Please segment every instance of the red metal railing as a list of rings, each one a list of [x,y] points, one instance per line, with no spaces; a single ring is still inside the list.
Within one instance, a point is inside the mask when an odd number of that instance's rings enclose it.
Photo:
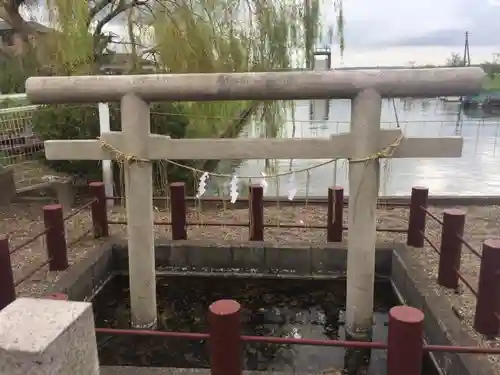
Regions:
[[[387,357],[387,375],[420,375],[422,370],[422,353],[427,352],[445,352],[496,355],[500,354],[500,348],[489,348],[434,345],[425,345],[423,341],[423,329],[424,315],[420,310],[406,306],[398,306],[391,309],[389,313],[388,338],[387,342],[348,341],[342,340],[319,340],[241,335],[241,323],[240,314],[241,308],[238,302],[231,300],[221,300],[213,303],[208,309],[209,333],[170,332],[149,330],[97,328],[95,332],[110,335],[130,335],[163,337],[202,341],[209,341],[211,369],[211,373],[217,375],[242,375],[242,343],[247,342],[257,342],[261,343],[322,346],[340,347],[356,349],[377,349],[388,350]]]
[[[427,210],[429,193],[426,187],[413,187],[410,199],[408,225],[407,229],[391,228],[377,228],[378,231],[401,233],[407,233],[407,245],[421,249],[426,243],[440,255],[439,263],[438,284],[447,288],[457,290],[459,279],[477,298],[474,327],[480,334],[491,335],[500,335],[500,241],[488,239],[483,244],[482,254],[464,240],[465,213],[461,210],[451,209],[444,210],[442,219]],[[171,220],[167,222],[156,221],[155,225],[171,225],[173,240],[187,240],[187,226],[192,225],[221,226],[232,226],[249,227],[249,241],[263,241],[265,228],[275,227],[286,228],[306,228],[325,229],[328,242],[341,242],[343,237],[343,231],[348,229],[344,224],[344,191],[342,187],[328,188],[327,223],[323,225],[269,224],[264,223],[264,211],[263,188],[259,185],[251,185],[248,202],[249,206],[249,221],[244,223],[200,222],[188,222],[186,202],[194,199],[186,196],[184,183],[171,183],[170,188],[170,204]],[[460,271],[460,258],[462,245],[481,260],[480,274],[477,291]],[[105,197],[104,184],[100,183],[94,187],[94,195],[99,197],[100,207],[97,216],[99,224],[107,228],[107,224],[126,224],[126,221],[108,221],[105,203],[105,199],[122,199],[118,197]],[[425,233],[427,216],[442,226],[441,241],[439,245],[434,244]],[[399,202],[392,207],[399,207],[405,206]],[[390,207],[392,204],[382,203],[382,207]]]
[[[442,219],[428,210],[428,189],[416,186],[411,193],[408,229],[379,229],[400,233],[407,233],[407,245],[420,249],[426,243],[439,254],[438,284],[451,289],[456,289],[460,279],[477,297],[474,327],[481,334],[495,336],[500,334],[500,282],[500,240],[485,240],[481,254],[463,239],[465,220],[465,212],[458,210],[444,210]],[[220,301],[210,307],[210,334],[132,330],[118,330],[99,328],[97,332],[111,334],[127,334],[165,336],[199,340],[208,339],[217,344],[211,345],[212,357],[212,370],[215,375],[241,374],[241,342],[247,341],[304,345],[318,345],[381,349],[387,349],[389,375],[400,375],[403,371],[407,375],[419,374],[422,351],[443,351],[459,353],[500,354],[500,348],[487,348],[422,345],[423,314],[418,310],[400,306],[390,311],[389,338],[387,343],[362,342],[327,340],[303,340],[284,338],[241,336],[239,324],[239,304],[233,301]],[[0,238],[0,309],[15,299],[15,286],[28,278],[39,269],[48,264],[51,271],[68,269],[67,248],[64,227],[65,219],[60,205],[44,206],[45,230],[11,250],[6,236]],[[16,283],[12,275],[10,255],[45,235],[48,255],[48,260]],[[207,225],[207,223],[188,222],[185,189],[182,183],[173,183],[170,187],[171,222],[157,222],[158,225],[172,225],[172,240],[187,239],[186,226],[191,225]],[[89,185],[94,199],[81,209],[91,208],[93,226],[85,235],[92,231],[95,237],[109,236],[109,224],[126,224],[108,220],[106,200],[118,198],[105,196],[104,183],[96,182]],[[349,228],[343,225],[345,204],[342,187],[328,189],[327,225],[315,227],[326,230],[328,242],[342,241],[343,231]],[[229,225],[249,227],[249,239],[255,241],[263,241],[265,228],[275,226],[264,223],[264,204],[262,187],[253,185],[250,189],[249,208],[250,217],[248,223],[209,223],[209,225]],[[481,260],[479,283],[476,291],[460,271],[460,256],[463,245]],[[425,233],[427,216],[442,227],[440,245],[434,244]],[[301,228],[310,226],[279,224],[280,228]],[[67,298],[60,295],[51,298]],[[393,206],[403,207],[400,203]]]
[[[449,289],[458,290],[460,280],[477,299],[476,308],[474,316],[474,329],[481,334],[488,336],[496,336],[500,334],[500,240],[492,239],[486,239],[483,243],[481,252],[474,248],[463,238],[465,225],[466,213],[458,209],[447,209],[443,211],[442,219],[432,213],[428,209],[428,188],[413,188],[410,210],[410,221],[408,233],[408,245],[419,248],[423,247],[425,243],[439,255],[437,284]],[[473,287],[471,282],[460,272],[462,247],[466,248],[480,260],[480,270],[477,290]],[[435,244],[425,233],[427,216],[441,227],[441,240],[439,245]]]
[[[344,189],[340,187],[328,188],[328,195],[326,224],[322,225],[317,224],[265,223],[264,218],[264,200],[263,187],[259,185],[252,185],[249,189],[248,207],[249,211],[249,220],[245,222],[200,222],[187,220],[187,203],[197,198],[186,196],[185,183],[171,183],[170,188],[170,221],[154,221],[155,225],[171,226],[173,240],[187,240],[187,230],[188,226],[213,226],[236,227],[249,227],[249,241],[264,241],[264,228],[275,228],[290,229],[295,228],[322,229],[326,230],[327,242],[342,242],[343,232],[347,227],[344,223],[344,210],[346,206],[344,198]],[[407,233],[408,229],[404,228],[376,228],[380,232]],[[125,225],[127,220],[109,220],[104,215],[102,221],[112,225]],[[406,207],[400,203],[379,203],[379,206]],[[224,202],[225,198],[209,198],[208,201]],[[109,200],[121,200],[123,197],[105,197]],[[101,214],[105,215],[104,209]]]
[[[37,234],[12,248],[10,248],[9,239],[7,235],[0,235],[0,310],[12,302],[16,297],[16,287],[29,279],[36,273],[48,265],[50,271],[64,271],[69,267],[68,256],[68,250],[93,233],[95,237],[108,236],[107,225],[102,225],[101,219],[103,215],[101,211],[103,201],[105,206],[105,196],[98,196],[101,191],[100,186],[104,186],[101,182],[90,184],[91,191],[98,191],[94,198],[90,201],[82,206],[72,211],[69,215],[63,216],[63,207],[59,204],[51,204],[43,207],[43,218],[45,229]],[[45,244],[47,255],[47,259],[41,263],[33,267],[19,279],[15,280],[12,268],[11,256],[21,251],[40,238],[45,238]],[[66,236],[65,223],[71,218],[90,208],[92,215],[92,227],[86,230],[77,237],[68,242]]]

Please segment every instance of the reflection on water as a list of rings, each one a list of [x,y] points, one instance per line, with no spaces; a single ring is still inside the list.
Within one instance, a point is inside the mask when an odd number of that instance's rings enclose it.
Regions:
[[[159,330],[194,332],[207,332],[206,315],[209,305],[216,300],[227,298],[236,300],[242,304],[243,334],[317,339],[345,339],[343,324],[346,285],[344,281],[320,280],[282,280],[179,277],[159,277],[157,281],[159,324]],[[206,343],[161,337],[141,336],[109,336],[98,334],[100,364],[105,365],[123,365],[192,368],[209,368],[209,357]],[[244,347],[244,368],[248,370],[277,371],[296,373],[319,373],[328,369],[332,373],[343,368],[345,349],[338,347],[327,347],[296,345],[281,345],[261,343],[246,343]],[[118,276],[102,290],[93,302],[97,327],[128,328],[130,319],[128,281],[127,276]],[[389,283],[375,283],[374,340],[386,341],[387,329],[387,310],[398,302]],[[373,349],[368,374],[385,374],[386,351]]]
[[[500,195],[500,175],[497,171],[500,160],[500,153],[497,149],[500,135],[500,118],[494,113],[485,114],[481,111],[463,113],[457,125],[458,103],[443,103],[438,100],[403,100],[395,99],[397,117],[404,134],[409,136],[432,137],[461,135],[464,140],[463,154],[462,158],[418,159],[396,159],[387,161],[387,166],[381,170],[381,195],[409,195],[412,186],[428,186],[432,195]],[[298,102],[295,117],[295,137],[326,137],[336,133],[349,131],[350,100],[333,100],[330,107],[330,121],[309,122],[309,101]],[[345,161],[339,161],[336,168],[331,164],[295,176],[296,183],[299,195],[322,196],[326,195],[328,187],[335,183],[348,189],[347,176],[347,167]],[[382,128],[396,128],[396,117],[392,101],[384,99],[382,111]],[[237,174],[242,175],[259,176],[265,167],[264,161],[246,161],[237,168]],[[275,195],[278,190],[280,195],[286,195],[288,178],[283,176],[278,184],[269,178],[267,195]],[[295,160],[291,162],[293,170],[308,167],[326,160]],[[279,172],[288,171],[290,160],[280,160],[275,163]],[[247,130],[247,134],[250,138],[259,136],[258,125],[252,123]],[[294,123],[290,121],[285,125],[284,137],[291,137]]]

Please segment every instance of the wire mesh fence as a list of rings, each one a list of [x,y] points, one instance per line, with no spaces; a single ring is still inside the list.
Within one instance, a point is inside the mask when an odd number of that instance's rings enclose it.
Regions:
[[[32,120],[33,112],[37,110],[37,106],[24,106],[18,107],[0,109],[0,166],[9,168],[13,170],[16,187],[22,187],[27,186],[41,182],[45,171],[40,160],[43,155],[43,142],[37,137],[32,128]]]
[[[454,160],[388,160],[384,162],[388,166],[381,172],[385,195],[402,194],[425,177],[433,169],[431,188],[439,194],[452,194],[462,189],[464,194],[494,194],[495,184],[491,172],[493,165],[498,157],[498,141],[500,137],[500,117],[475,117],[468,113],[457,123],[456,108],[444,110],[437,100],[417,102],[423,108],[406,107],[397,101],[395,113],[392,103],[388,102],[383,108],[381,127],[385,129],[401,129],[405,135],[412,137],[433,137],[458,135],[464,139],[463,154],[462,158]],[[23,187],[43,182],[43,175],[54,173],[46,169],[40,161],[43,156],[43,144],[33,131],[31,122],[34,111],[44,110],[36,106],[0,108],[0,165],[14,169],[16,186]],[[350,110],[348,101],[332,101],[330,114],[327,119],[319,121],[309,119],[308,106],[306,102],[298,102],[293,113],[285,113],[280,126],[280,137],[307,138],[324,138],[335,134],[349,132],[350,128],[349,118]],[[287,170],[292,166],[296,169],[309,166],[314,160],[273,160],[269,161],[222,161],[218,167],[224,172],[235,169],[238,174],[259,174],[268,165],[272,165],[278,173]],[[346,185],[347,167],[346,163],[336,163],[319,169],[309,175],[310,183],[309,194],[314,195],[323,194],[327,187],[333,184]],[[251,119],[238,137],[249,138],[262,137],[268,124],[262,119]],[[451,177],[461,170],[471,171],[468,176],[462,176],[459,181]],[[478,181],[487,181],[492,180],[488,187],[478,187]],[[152,116],[176,114],[152,112]],[[305,187],[307,182],[300,180],[300,185]],[[284,187],[287,181],[281,181],[280,186]],[[485,168],[474,168],[480,163]],[[298,191],[299,195],[304,195],[306,191]],[[413,171],[410,176],[406,171]],[[437,103],[434,109],[432,103]]]

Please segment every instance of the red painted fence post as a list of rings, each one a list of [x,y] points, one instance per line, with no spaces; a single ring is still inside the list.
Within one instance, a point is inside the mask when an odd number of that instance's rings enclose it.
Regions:
[[[50,271],[61,271],[65,270],[69,267],[67,255],[67,247],[65,235],[65,225],[63,215],[63,210],[61,204],[53,204],[51,205],[47,205],[43,207],[43,214],[46,231],[46,236],[45,234],[47,251],[49,259],[49,267]]]
[[[67,301],[69,300],[68,295],[67,295],[63,293],[52,293],[47,295],[43,298],[57,300]]]
[[[240,315],[241,307],[239,303],[233,300],[218,300],[210,305],[208,314],[208,318],[210,333],[210,337],[209,341],[210,351],[211,375],[241,375],[243,363],[242,358],[241,325],[241,317]]]
[[[0,237],[0,310],[1,310],[15,300],[16,298],[15,284],[13,275],[8,238],[2,234]]]
[[[105,186],[104,182],[92,182],[88,185],[92,196],[95,200],[91,206],[91,212],[93,227],[94,236],[97,238],[100,237],[108,237],[109,235],[107,212],[107,203],[105,190]]]
[[[342,242],[343,224],[344,198],[344,191],[343,187],[332,187],[328,189],[328,200],[327,223],[327,242]]]
[[[260,185],[251,185],[250,188],[249,211],[249,241],[264,241],[264,224],[263,195],[264,197],[263,187]]]
[[[424,187],[414,187],[413,186],[411,196],[408,228],[407,241],[407,245],[413,247],[422,248],[424,245],[424,237],[426,218],[426,212],[421,207],[428,208],[428,189]]]
[[[170,183],[171,223],[172,236],[172,240],[186,240],[187,238],[186,202],[185,185],[183,182]]]
[[[460,268],[462,243],[459,238],[463,237],[465,222],[465,212],[457,209],[448,209],[444,211],[440,250],[439,268],[438,273],[438,284],[447,288],[454,289],[458,288],[458,271]]]
[[[389,312],[388,342],[387,363],[387,375],[422,375],[423,346],[424,315],[421,311],[415,308],[407,306],[397,306],[392,308]]]
[[[478,286],[478,291],[475,315],[474,320],[474,329],[481,334],[488,336],[496,336],[500,334],[500,240],[489,239],[483,243]]]

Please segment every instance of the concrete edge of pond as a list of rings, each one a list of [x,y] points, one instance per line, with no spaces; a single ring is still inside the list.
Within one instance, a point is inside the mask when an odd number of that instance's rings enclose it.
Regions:
[[[74,265],[71,265],[69,269],[62,273],[56,282],[52,284],[47,293],[63,293],[67,295],[70,300],[79,301],[84,301],[90,299],[105,283],[114,273],[115,268],[113,250],[115,243],[121,241],[116,237],[111,237],[106,241],[88,250],[87,257]]]
[[[441,345],[472,346],[478,346],[478,342],[469,335],[458,318],[452,310],[452,306],[446,298],[439,295],[433,285],[437,281],[429,277],[418,261],[411,256],[406,245],[396,247],[393,254],[391,279],[397,292],[403,299],[403,303],[421,309],[425,315],[425,339],[428,344]],[[483,355],[476,355],[439,352],[432,355],[443,375],[489,375],[497,374],[492,363]],[[412,251],[419,251],[418,248]]]
[[[161,274],[206,276],[209,272],[217,276],[233,276],[237,273],[239,277],[339,278],[345,276],[347,257],[347,248],[345,243],[335,243],[313,246],[309,244],[278,245],[262,242],[230,242],[220,243],[205,241],[175,241],[161,239],[156,242],[156,252],[157,272]],[[90,249],[87,258],[70,267],[67,271],[62,272],[58,280],[49,287],[48,293],[65,293],[70,300],[89,300],[113,274],[128,272],[128,260],[127,243],[121,237],[110,237],[107,241]],[[392,252],[397,244],[390,242],[382,242],[377,245],[376,262],[376,275],[387,279],[391,274],[391,266]]]
[[[161,239],[156,242],[156,262],[159,272],[175,268],[181,271],[216,271],[233,273],[238,272],[273,274],[281,272],[298,275],[319,275],[324,274],[335,275],[345,275],[347,256],[347,247],[345,243],[335,243],[312,245],[308,243],[300,244],[275,244],[263,242],[226,242],[222,243],[214,241],[196,240],[173,241],[165,239]],[[391,242],[377,243],[376,264],[376,274],[385,277],[389,277],[391,273],[391,258],[395,243]],[[114,249],[115,264],[116,270],[128,270],[128,259],[126,242],[115,244]]]
[[[215,272],[219,276],[234,276],[237,272],[240,277],[245,277],[245,270],[255,268],[248,276],[307,278],[339,277],[345,274],[347,252],[345,243],[336,243],[313,246],[309,244],[279,245],[262,242],[211,243],[206,241],[181,241],[159,240],[156,244],[156,257],[161,272],[184,275],[189,274],[201,276],[211,271],[214,265],[222,265],[222,269]],[[432,284],[436,282],[428,276],[417,261],[411,257],[407,247],[401,243],[381,243],[377,245],[376,264],[377,274],[382,277],[390,277],[395,288],[404,303],[422,309],[425,314],[426,341],[431,344],[473,346],[477,346],[477,342],[468,334],[444,297],[437,294]],[[123,238],[111,237],[106,242],[89,250],[88,257],[61,274],[60,279],[49,288],[49,292],[66,293],[71,300],[89,300],[105,283],[111,277],[118,272],[122,273],[127,271],[127,247]],[[433,356],[444,375],[497,374],[493,366],[485,356],[448,353],[435,353]],[[151,369],[130,367],[124,372],[122,367],[103,366],[103,375],[124,374],[152,375],[169,374],[204,374],[206,370],[188,369]],[[186,271],[168,270],[169,267],[185,267]],[[288,271],[280,274],[280,269]],[[228,266],[231,270],[223,270]],[[217,258],[215,262],[210,258]]]

